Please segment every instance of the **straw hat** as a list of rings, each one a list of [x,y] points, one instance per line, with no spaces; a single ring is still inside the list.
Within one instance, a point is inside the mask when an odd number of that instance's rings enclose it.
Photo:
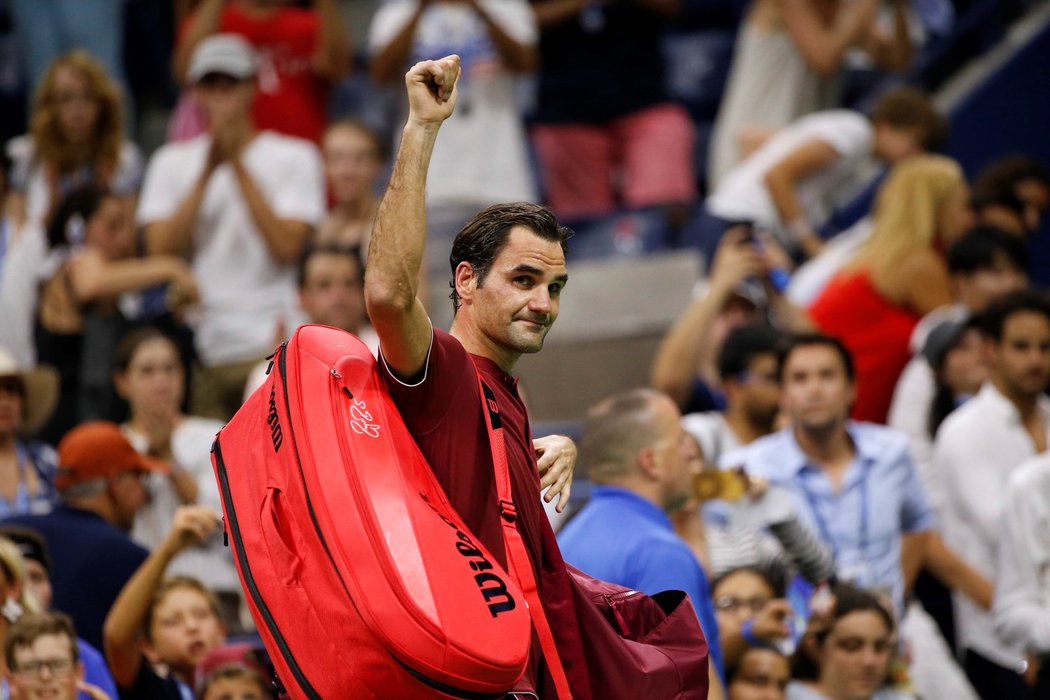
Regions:
[[[59,377],[56,370],[48,366],[40,366],[31,370],[20,369],[14,357],[6,348],[0,347],[0,377],[19,377],[25,386],[24,413],[24,421],[23,428],[26,433],[32,433],[42,426],[52,413],[57,403],[59,391]]]

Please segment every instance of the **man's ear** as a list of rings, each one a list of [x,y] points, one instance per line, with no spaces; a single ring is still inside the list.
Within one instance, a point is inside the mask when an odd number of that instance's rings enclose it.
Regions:
[[[655,451],[650,447],[643,447],[638,452],[636,456],[636,462],[642,474],[649,480],[659,480],[659,471],[655,456]]]
[[[474,268],[469,262],[463,261],[458,264],[454,273],[454,278],[455,288],[461,302],[465,302],[472,297],[474,291],[478,285],[478,277]]]

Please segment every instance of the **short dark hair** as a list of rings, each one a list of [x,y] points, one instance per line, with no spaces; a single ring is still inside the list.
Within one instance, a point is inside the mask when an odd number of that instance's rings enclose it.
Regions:
[[[559,224],[552,212],[545,207],[525,202],[493,205],[481,211],[472,218],[456,236],[453,242],[449,260],[453,279],[449,282],[452,289],[450,296],[454,310],[459,310],[460,300],[455,288],[455,272],[460,262],[467,262],[473,267],[479,285],[483,282],[493,262],[505,245],[511,229],[516,226],[525,227],[543,239],[559,243],[563,252],[567,254],[567,240],[572,234],[571,230]]]
[[[132,330],[123,336],[118,342],[113,355],[113,370],[120,372],[126,372],[132,360],[140,347],[147,342],[158,339],[164,339],[174,347],[180,364],[182,363],[182,357],[179,351],[178,345],[173,338],[157,327],[147,325]]]
[[[1024,208],[1015,191],[1017,183],[1027,180],[1037,180],[1050,190],[1050,170],[1037,160],[1029,156],[1021,154],[1013,154],[995,160],[979,172],[973,181],[972,190],[972,199],[974,207],[978,209],[989,205],[996,204],[1009,207],[1019,212]]]
[[[917,128],[921,134],[920,140],[925,150],[933,150],[939,147],[945,142],[948,132],[948,124],[945,118],[940,114],[927,94],[917,88],[904,86],[891,88],[882,93],[870,111],[869,117],[873,123],[883,123],[896,128]]]
[[[116,195],[104,185],[96,183],[88,183],[72,190],[60,199],[47,222],[47,238],[50,249],[57,249],[73,245],[79,241],[70,240],[70,235],[75,233],[71,224],[75,220],[79,219],[78,225],[82,225],[96,213],[106,199]]]
[[[1050,322],[1050,298],[1045,290],[1030,288],[1011,292],[993,301],[980,317],[980,329],[985,336],[997,342],[1001,341],[1005,324],[1012,315],[1023,312],[1030,312],[1042,315]]]
[[[718,368],[720,377],[724,380],[739,376],[747,371],[753,360],[758,356],[770,354],[776,356],[783,338],[775,328],[765,323],[752,323],[735,328],[726,337],[718,354]]]
[[[1027,249],[1022,239],[1017,236],[991,226],[979,226],[968,232],[952,244],[947,255],[947,265],[951,274],[970,274],[993,267],[998,254],[1003,254],[1018,270],[1026,271],[1028,263]]]
[[[15,653],[17,649],[31,646],[40,637],[47,635],[65,635],[70,641],[72,659],[75,664],[79,659],[76,633],[71,618],[66,614],[59,612],[48,612],[44,613],[28,613],[23,615],[9,628],[4,644],[4,657],[9,669],[16,670]]]
[[[786,362],[792,352],[801,347],[816,346],[822,346],[831,348],[839,355],[845,370],[847,378],[852,383],[855,379],[855,368],[851,352],[839,338],[821,333],[801,333],[790,337],[782,346],[779,356],[779,378],[783,381]]]
[[[711,581],[709,589],[713,595],[715,590],[729,577],[742,572],[752,574],[762,579],[773,592],[774,597],[781,598],[786,595],[787,582],[785,578],[783,569],[771,566],[746,565],[733,568],[722,573]]]
[[[837,583],[831,588],[835,601],[830,616],[829,624],[813,633],[817,643],[822,644],[837,622],[844,617],[855,612],[873,611],[880,616],[891,634],[896,629],[893,615],[883,602],[872,593],[847,583]],[[819,677],[820,669],[816,662],[808,653],[804,645],[800,645],[792,658],[792,678],[799,680],[814,680]]]
[[[357,267],[362,285],[364,277],[364,265],[360,246],[352,246],[333,244],[308,244],[298,258],[296,275],[298,288],[303,289],[306,285],[307,268],[311,259],[316,255],[334,255],[353,259]]]

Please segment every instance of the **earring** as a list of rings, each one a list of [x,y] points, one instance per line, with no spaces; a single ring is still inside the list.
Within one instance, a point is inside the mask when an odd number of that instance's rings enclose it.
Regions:
[[[8,597],[0,609],[0,614],[9,622],[13,624],[24,614],[24,607],[13,597]]]

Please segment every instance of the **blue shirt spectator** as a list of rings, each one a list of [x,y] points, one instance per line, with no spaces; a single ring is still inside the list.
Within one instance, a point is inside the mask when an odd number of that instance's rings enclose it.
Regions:
[[[707,579],[691,549],[675,532],[668,516],[653,503],[627,489],[606,485],[594,485],[589,503],[559,533],[558,540],[565,560],[595,577],[650,594],[666,590],[681,590],[687,593],[700,620],[714,665],[719,674],[724,674],[717,626]]]
[[[908,443],[905,434],[877,425],[850,421],[845,427],[856,451],[845,472],[840,488],[836,491],[825,471],[814,465],[801,449],[791,427],[761,439],[724,457],[723,464],[743,464],[749,473],[766,478],[791,490],[802,519],[831,547],[838,577],[868,588],[881,588],[891,593],[900,611],[903,601],[903,579],[901,567],[901,534],[932,529],[932,513],[908,453]]]

